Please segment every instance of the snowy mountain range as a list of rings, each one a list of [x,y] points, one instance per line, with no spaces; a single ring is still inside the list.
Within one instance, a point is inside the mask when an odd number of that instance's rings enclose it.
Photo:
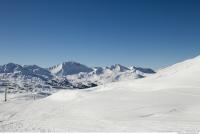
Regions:
[[[119,81],[130,79],[134,79],[143,78],[147,76],[148,75],[155,73],[155,71],[151,69],[142,68],[133,66],[129,68],[118,64],[110,66],[111,67],[96,67],[92,68],[76,62],[63,62],[62,64],[56,65],[47,69],[40,67],[36,65],[25,65],[23,66],[18,64],[10,63],[0,66],[0,79],[12,83],[11,85],[14,85],[18,87],[23,89],[27,87],[31,89],[36,87],[40,88],[39,87],[43,88],[45,87],[49,89],[54,88],[81,88],[79,89],[93,87],[99,85],[101,85],[107,83]]]
[[[52,76],[61,79],[72,77],[71,79],[77,80],[93,80],[94,78],[98,80],[111,80],[117,76],[122,76],[126,77],[130,75],[132,79],[117,82],[109,83],[88,89],[78,90],[58,90],[50,96],[41,98],[37,93],[37,98],[35,101],[31,95],[18,94],[10,95],[9,102],[1,103],[0,116],[0,131],[4,132],[8,132],[12,131],[17,132],[95,132],[161,132],[194,133],[200,132],[200,65],[200,55],[198,57],[178,63],[169,67],[160,70],[156,73],[142,79],[135,79],[143,73],[146,74],[151,70],[133,67],[127,68],[119,65],[103,68],[95,68],[90,72],[81,72],[77,74],[69,75],[61,77],[56,76]],[[18,73],[21,67],[17,66],[13,71]],[[5,69],[5,72],[10,72],[9,69]],[[2,98],[4,97],[4,94],[0,94]],[[133,74],[137,77],[132,78]]]
[[[28,65],[22,66],[17,64],[11,63],[7,63],[9,64],[6,64],[2,66],[0,66],[0,74],[11,75],[16,77],[18,76],[33,77],[37,77],[43,79],[51,79],[53,76],[49,71],[36,65]]]

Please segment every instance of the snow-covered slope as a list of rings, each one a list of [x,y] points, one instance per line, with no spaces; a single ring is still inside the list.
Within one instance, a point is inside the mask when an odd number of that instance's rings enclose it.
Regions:
[[[150,70],[152,69],[148,69],[138,68],[130,69],[126,67],[119,64],[116,64],[109,67],[101,68],[103,67],[98,67],[94,68],[92,72],[86,73],[81,73],[73,75],[70,75],[66,77],[67,79],[73,83],[84,83],[91,82],[99,85],[107,83],[120,81],[127,80],[131,80],[135,79],[142,78],[148,75],[156,73],[152,70],[153,71],[147,71],[145,70]]]
[[[5,81],[5,82],[10,84],[6,84],[7,85],[7,88],[10,88],[9,92],[16,93],[16,92],[20,93],[25,92],[35,91],[37,87],[37,91],[41,90],[45,90],[48,86],[48,89],[52,88],[44,83],[50,79],[54,77],[53,76],[49,71],[44,69],[40,67],[35,65],[31,66],[22,66],[17,64],[11,63],[10,63],[2,66],[0,66],[0,79]],[[5,88],[6,86],[2,86]],[[1,85],[0,87],[1,89]]]
[[[49,71],[53,74],[57,75],[58,76],[65,76],[70,75],[77,74],[81,72],[89,73],[89,72],[93,71],[93,69],[79,63],[75,62],[65,62],[63,63],[49,68]]]
[[[114,64],[116,65],[112,65],[111,67],[106,67],[106,69],[109,69],[116,72],[124,72],[130,69],[126,67],[119,64]]]
[[[19,74],[26,75],[30,75],[30,72],[22,67],[22,66],[17,64],[11,63],[7,63],[9,64],[6,64],[2,66],[0,66],[0,73],[8,73]]]
[[[200,56],[199,56],[192,59],[187,60],[183,62],[178,63],[172,66],[166,68],[159,71],[155,74],[148,77],[142,80],[138,80],[133,83],[127,83],[121,82],[121,84],[129,87],[134,87],[134,89],[138,89],[140,91],[145,89],[146,90],[159,90],[173,87],[174,88],[179,88],[184,87],[182,88],[188,87],[188,88],[196,86],[196,88],[199,88],[200,86]],[[145,84],[145,85],[143,84],[144,82]]]
[[[7,103],[1,103],[0,110],[1,114],[0,119],[0,131],[42,132],[120,132],[168,132],[191,133],[196,133],[200,132],[200,80],[200,57],[196,57],[196,58],[180,63],[159,71],[158,73],[143,79],[131,80],[113,83],[111,83],[90,89],[80,90],[63,90],[41,100],[31,101],[26,105],[27,101],[21,101],[17,106],[15,101],[11,101]]]
[[[47,79],[51,79],[53,76],[49,71],[36,65],[26,65],[22,67],[27,70],[33,74],[35,74],[35,75],[43,77]]]
[[[142,76],[146,76],[156,73],[155,71],[149,68],[144,68],[132,66],[128,68],[133,71]]]
[[[58,77],[62,78],[61,80],[62,82],[64,78],[74,85],[76,87],[81,84],[85,85],[86,87],[90,87],[89,85],[93,84],[96,85],[101,85],[107,83],[125,80],[131,80],[139,78],[142,78],[148,75],[155,73],[153,70],[149,69],[138,68],[134,67],[133,69],[128,68],[119,64],[113,65],[112,66],[103,68],[104,67],[99,67],[91,68],[86,66],[79,63],[73,62],[65,62],[61,64],[50,68],[49,67],[50,72]]]
[[[23,66],[13,63],[9,63],[7,64],[6,64],[2,66],[0,66],[0,74],[9,74],[15,76],[17,76],[15,77],[22,75],[20,76],[38,77],[42,79],[49,79],[53,77],[49,71],[38,66],[34,65],[27,65]]]

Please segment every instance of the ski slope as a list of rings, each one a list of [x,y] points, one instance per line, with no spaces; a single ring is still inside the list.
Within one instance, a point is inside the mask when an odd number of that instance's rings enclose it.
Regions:
[[[195,133],[200,132],[200,61],[200,57],[195,58],[174,65],[162,70],[155,74],[143,79],[122,81],[122,82],[111,83],[89,89],[81,90],[61,90],[51,96],[41,99],[33,100],[31,96],[15,96],[10,98],[7,103],[0,102],[0,131],[3,132],[168,132],[191,133]]]

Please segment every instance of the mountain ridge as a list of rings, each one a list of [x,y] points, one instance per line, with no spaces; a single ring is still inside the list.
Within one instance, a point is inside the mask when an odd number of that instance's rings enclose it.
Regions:
[[[80,63],[72,61],[68,61],[48,68],[43,68],[37,65],[20,65],[15,63],[11,63],[5,64],[0,66],[0,79],[4,79],[9,81],[15,85],[17,80],[17,82],[18,86],[24,88],[28,86],[30,88],[34,87],[33,86],[33,85],[39,87],[46,87],[53,88],[51,87],[62,88],[87,88],[107,83],[119,81],[129,79],[135,79],[142,78],[146,76],[144,71],[141,74],[140,70],[132,70],[127,67],[123,66],[119,64],[112,65],[109,67],[89,67]]]

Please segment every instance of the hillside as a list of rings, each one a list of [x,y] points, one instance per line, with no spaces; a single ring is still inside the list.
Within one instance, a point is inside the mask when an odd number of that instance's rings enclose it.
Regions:
[[[169,132],[192,133],[199,132],[200,118],[200,83],[200,57],[196,57],[196,58],[182,62],[159,71],[158,73],[143,79],[122,81],[122,82],[111,83],[93,88],[82,90],[62,90],[46,98],[33,101],[24,102],[21,100],[19,105],[15,105],[15,100],[11,101],[6,104],[1,103],[1,116],[0,131],[18,131],[23,132],[27,131],[36,132],[102,132]],[[7,107],[11,107],[11,109],[5,110]],[[10,117],[12,114],[15,116]]]

